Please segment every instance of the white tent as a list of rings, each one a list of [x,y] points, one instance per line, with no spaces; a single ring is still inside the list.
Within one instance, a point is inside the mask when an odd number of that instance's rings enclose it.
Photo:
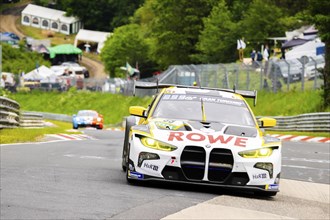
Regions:
[[[104,43],[107,39],[107,38],[111,36],[111,33],[109,32],[91,31],[93,30],[80,29],[78,33],[75,38],[74,46],[77,47],[80,42],[82,42],[88,44],[92,42],[93,43],[97,43],[97,52],[100,53],[104,45]]]
[[[28,4],[21,13],[21,22],[23,25],[30,26],[47,30],[50,30],[63,33],[64,34],[68,34],[77,33],[78,31],[83,25],[79,18],[71,16],[70,17],[66,16],[66,12],[36,5],[32,4]]]
[[[37,81],[51,83],[55,83],[58,76],[50,69],[47,67],[43,65],[39,67],[24,75],[23,78],[24,80]]]
[[[323,47],[326,45],[318,39],[310,41],[309,41],[304,44],[294,47],[293,49],[287,52],[286,52],[285,56],[287,60],[301,58],[302,56],[313,57],[317,56],[317,54],[316,52],[318,47]]]

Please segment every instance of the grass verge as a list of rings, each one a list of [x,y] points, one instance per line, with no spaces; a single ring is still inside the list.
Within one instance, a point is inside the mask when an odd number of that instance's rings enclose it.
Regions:
[[[51,120],[47,120],[55,125],[54,127],[34,128],[25,128],[5,129],[1,129],[0,132],[1,139],[0,140],[0,144],[17,143],[32,142],[39,141],[43,138],[45,134],[54,134],[63,133],[67,134],[74,133],[78,133],[76,132],[71,132],[67,130],[72,129],[72,125],[71,123],[56,121]]]

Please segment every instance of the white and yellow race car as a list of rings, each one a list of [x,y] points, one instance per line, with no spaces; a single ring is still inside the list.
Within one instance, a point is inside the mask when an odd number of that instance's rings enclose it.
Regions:
[[[265,196],[275,196],[279,189],[279,184],[281,169],[281,143],[279,139],[264,135],[262,128],[276,126],[276,120],[271,118],[262,118],[257,121],[244,97],[256,99],[256,91],[240,91],[224,89],[216,89],[166,85],[152,85],[148,83],[144,85],[136,85],[136,88],[153,88],[162,89],[147,108],[132,105],[129,110],[131,115],[126,120],[126,126],[122,160],[122,165],[129,183],[140,181],[164,181],[213,185],[233,188],[246,189]]]

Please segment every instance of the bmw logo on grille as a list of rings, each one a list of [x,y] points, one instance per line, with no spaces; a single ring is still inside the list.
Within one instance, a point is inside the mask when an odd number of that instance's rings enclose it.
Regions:
[[[210,148],[212,146],[210,144],[206,144],[205,146],[206,148]]]

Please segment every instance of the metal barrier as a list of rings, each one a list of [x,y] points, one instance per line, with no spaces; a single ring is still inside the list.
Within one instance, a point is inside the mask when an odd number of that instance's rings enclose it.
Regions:
[[[15,101],[2,96],[0,96],[0,129],[5,128],[11,128],[18,127],[19,125],[19,113],[20,105]]]
[[[43,115],[41,114],[27,112],[23,112],[21,115],[20,120],[20,127],[29,128],[33,128],[44,127],[44,124]]]
[[[330,132],[330,112],[322,112],[318,113],[313,113],[303,114],[295,116],[270,116],[273,118],[277,120],[277,124],[274,128],[270,128],[267,130],[282,131],[300,131],[321,132]],[[260,119],[261,116],[256,117]]]
[[[274,127],[267,130],[288,131],[299,131],[322,132],[330,132],[330,112],[322,112],[318,113],[313,113],[303,114],[295,116],[269,116],[277,120],[277,125]],[[38,112],[30,112],[28,113],[38,114],[42,115],[44,119],[48,119],[61,121],[68,122],[72,122],[72,116],[62,114],[58,114]],[[257,119],[263,116],[256,116]],[[124,127],[124,121],[122,125]],[[125,121],[125,117],[124,120]]]
[[[72,116],[67,115],[63,114],[48,113],[42,112],[28,111],[24,113],[33,114],[38,114],[42,116],[44,120],[45,119],[49,119],[52,120],[68,122],[72,122]]]

